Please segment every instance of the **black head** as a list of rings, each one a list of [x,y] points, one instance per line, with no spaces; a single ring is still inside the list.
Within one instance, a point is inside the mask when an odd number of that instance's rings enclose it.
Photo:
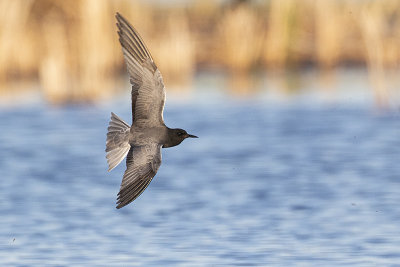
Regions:
[[[184,139],[189,138],[198,138],[197,136],[189,134],[188,134],[185,130],[177,128],[179,129],[168,129],[168,142],[164,144],[164,148],[175,146],[180,144]]]

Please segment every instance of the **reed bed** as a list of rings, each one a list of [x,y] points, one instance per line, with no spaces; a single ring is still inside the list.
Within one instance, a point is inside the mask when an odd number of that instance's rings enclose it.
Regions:
[[[115,80],[125,69],[117,38],[114,15],[117,10],[128,18],[139,31],[150,48],[158,66],[162,71],[167,85],[184,85],[190,82],[196,70],[217,67],[243,77],[255,69],[264,70],[283,70],[313,65],[328,71],[340,66],[366,66],[369,71],[377,102],[384,106],[390,96],[385,83],[385,71],[399,68],[400,58],[400,0],[368,0],[362,1],[340,0],[295,0],[239,1],[225,2],[219,5],[210,0],[192,2],[184,6],[159,4],[155,2],[120,0],[76,0],[72,1],[52,0],[0,0],[0,93],[17,88],[8,84],[15,82],[38,81],[45,98],[54,103],[91,101],[108,96],[116,87]]]
[[[218,62],[235,72],[248,72],[257,62],[261,55],[265,31],[263,21],[256,13],[256,11],[247,5],[240,5],[242,6],[229,8],[221,17],[218,27],[218,33],[217,37],[218,41],[216,43]]]

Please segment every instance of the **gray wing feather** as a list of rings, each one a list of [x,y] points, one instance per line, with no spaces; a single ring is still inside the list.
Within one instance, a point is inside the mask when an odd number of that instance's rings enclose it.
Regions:
[[[118,22],[117,24],[119,37],[128,71],[132,88],[131,96],[132,100],[132,122],[139,127],[143,126],[147,127],[152,126],[164,125],[163,112],[165,101],[165,88],[161,74],[154,62],[152,57],[148,49],[139,34],[129,22],[117,12],[116,18]]]
[[[127,168],[124,174],[117,200],[117,208],[119,209],[133,201],[146,189],[157,172],[161,164],[161,145],[157,144],[148,144],[150,145],[131,147],[126,160]]]

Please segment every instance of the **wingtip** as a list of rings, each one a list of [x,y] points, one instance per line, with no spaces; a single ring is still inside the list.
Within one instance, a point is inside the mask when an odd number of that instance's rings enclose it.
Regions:
[[[117,26],[120,27],[121,23],[126,19],[118,12],[116,12],[115,17],[117,21]]]
[[[123,16],[118,12],[117,11],[115,17],[119,23],[127,21],[126,20],[124,16]]]
[[[126,205],[122,205],[122,203],[118,200],[116,204],[116,209],[120,209]]]

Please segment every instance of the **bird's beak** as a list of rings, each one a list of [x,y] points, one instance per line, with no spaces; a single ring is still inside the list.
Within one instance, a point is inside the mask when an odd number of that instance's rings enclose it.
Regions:
[[[188,133],[186,138],[199,138],[197,136],[189,134]]]

